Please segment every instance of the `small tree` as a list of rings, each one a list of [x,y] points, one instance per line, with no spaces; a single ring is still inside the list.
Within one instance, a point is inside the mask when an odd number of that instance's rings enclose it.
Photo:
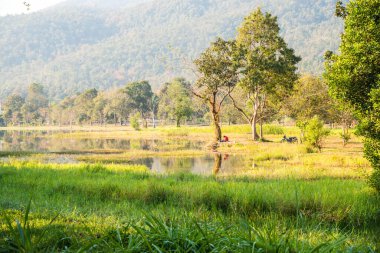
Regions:
[[[330,131],[329,130],[324,128],[324,124],[322,120],[320,120],[318,116],[314,116],[312,119],[307,122],[305,129],[305,139],[306,143],[315,148],[319,151],[321,151],[323,143],[324,138],[329,135]]]
[[[133,128],[137,131],[141,130],[140,129],[140,123],[139,123],[141,116],[140,118],[140,113],[137,112],[131,116],[130,119],[130,123]]]
[[[171,82],[166,84],[160,94],[159,110],[159,114],[162,118],[166,118],[175,119],[177,127],[180,127],[181,121],[182,119],[191,117],[193,111],[192,106],[190,84],[183,79],[177,78]]]

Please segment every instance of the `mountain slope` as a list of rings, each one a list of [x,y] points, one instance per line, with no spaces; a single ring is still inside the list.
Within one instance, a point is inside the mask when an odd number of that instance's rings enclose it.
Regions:
[[[225,38],[233,38],[244,16],[258,6],[278,16],[283,35],[288,43],[304,59],[300,64],[300,71],[316,73],[321,73],[323,66],[323,55],[326,50],[335,50],[338,46],[340,33],[342,29],[341,22],[333,16],[335,3],[330,0],[207,0],[132,0],[128,1],[114,0],[102,5],[100,0],[93,1],[83,0],[79,4],[75,4],[70,0],[55,7],[34,14],[0,18],[0,99],[16,91],[22,93],[30,82],[38,82],[46,85],[50,98],[60,98],[91,87],[104,89],[123,85],[130,81],[144,79],[151,81],[155,88],[168,79],[181,75],[191,78],[191,73],[188,69],[190,62],[218,36]]]

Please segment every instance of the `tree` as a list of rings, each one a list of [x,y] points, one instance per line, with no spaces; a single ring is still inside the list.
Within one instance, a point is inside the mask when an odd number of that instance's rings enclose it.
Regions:
[[[129,114],[130,114],[131,110],[129,107],[128,97],[124,91],[124,89],[118,89],[112,91],[108,93],[107,98],[108,96],[108,102],[105,109],[109,117],[112,117],[112,119],[115,125],[116,125],[118,121],[122,124],[123,120],[127,120]]]
[[[63,108],[61,103],[53,103],[55,104],[51,104],[49,108],[49,117],[50,123],[54,125],[57,124],[60,126],[62,125],[63,121]]]
[[[47,116],[48,100],[44,88],[41,84],[34,83],[30,85],[28,89],[28,93],[23,108],[21,108],[26,123],[44,123],[45,120],[46,122]]]
[[[341,54],[327,54],[326,69],[325,77],[334,97],[353,108],[356,116],[359,122],[358,132],[365,137],[365,155],[371,163],[375,171],[372,176],[371,184],[380,192],[380,86],[380,9],[380,1],[376,0],[355,0],[349,2],[344,11],[345,15],[344,23],[345,25],[339,50]]]
[[[310,75],[302,75],[297,81],[294,86],[293,91],[289,97],[286,102],[287,115],[298,121],[306,121],[316,116],[317,116],[324,121],[331,121],[331,109],[333,106],[333,102],[328,92],[328,87],[324,81],[320,78]]]
[[[99,93],[94,99],[94,106],[92,110],[92,113],[91,118],[98,122],[101,125],[105,124],[107,111],[106,110],[107,105],[109,102],[104,93]]]
[[[92,123],[93,110],[95,106],[94,99],[98,96],[98,92],[97,90],[93,88],[94,89],[89,89],[83,92],[83,93],[76,97],[75,101],[75,105],[77,113],[77,119],[78,123],[88,122],[89,121],[91,125]]]
[[[177,127],[180,127],[181,121],[183,118],[187,118],[191,117],[193,111],[192,106],[190,84],[181,78],[178,78],[167,84],[166,84],[164,88],[160,94],[159,111],[159,115],[164,118],[175,119]]]
[[[154,94],[153,95],[151,99],[151,104],[152,116],[152,120],[153,128],[156,128],[156,120],[159,108],[159,99],[158,95]]]
[[[25,99],[19,95],[14,94],[8,97],[5,101],[2,108],[3,112],[3,116],[6,124],[8,125],[10,124],[14,125],[19,123],[23,120],[22,119],[21,109],[25,103]]]
[[[265,112],[270,97],[275,97],[277,101],[281,100],[283,93],[292,89],[294,81],[297,79],[296,68],[296,64],[300,61],[299,57],[295,56],[294,50],[289,48],[279,33],[280,29],[277,22],[277,18],[268,13],[263,13],[259,8],[244,19],[243,23],[238,30],[237,38],[239,70],[240,75],[239,86],[245,91],[246,103],[245,107],[239,106],[236,102],[238,98],[231,96],[235,106],[252,127],[252,139],[257,141],[260,137],[257,132],[256,124],[260,118],[259,114]]]
[[[332,122],[336,116],[336,112],[334,109],[334,102],[329,94],[327,84],[320,78],[308,74],[300,77],[295,84],[291,95],[286,99],[285,106],[285,111],[287,115],[296,120],[296,124],[301,130],[301,136],[300,140],[303,141],[306,123],[315,116],[317,116],[322,120],[326,122]]]
[[[125,88],[124,92],[127,94],[128,98],[129,107],[139,112],[141,117],[144,121],[144,126],[147,127],[147,119],[151,110],[151,104],[153,93],[150,85],[148,81],[140,81],[142,82],[137,82],[129,83]]]
[[[214,137],[215,141],[220,141],[222,136],[220,124],[220,114],[222,105],[225,100],[233,90],[238,80],[238,77],[236,73],[236,67],[233,60],[233,56],[235,49],[235,41],[225,41],[219,37],[215,42],[211,43],[210,47],[205,50],[195,62],[194,62],[200,75],[193,88],[193,94],[202,100],[209,108],[214,128]]]

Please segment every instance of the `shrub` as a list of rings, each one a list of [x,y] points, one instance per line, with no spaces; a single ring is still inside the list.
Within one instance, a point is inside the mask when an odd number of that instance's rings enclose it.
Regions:
[[[130,123],[133,128],[137,131],[139,131],[141,129],[140,126],[140,122],[139,124],[140,118],[140,114],[138,113],[136,113],[130,117]]]
[[[340,136],[343,141],[343,146],[346,146],[350,140],[351,138],[351,134],[347,131],[343,132],[345,133],[340,133]]]
[[[316,148],[319,152],[322,148],[323,140],[326,136],[328,136],[330,132],[329,130],[324,128],[324,125],[322,120],[320,120],[318,116],[315,116],[307,122],[305,129],[305,139],[306,143],[310,145],[311,147]]]
[[[374,169],[374,171],[370,178],[370,185],[375,188],[379,193],[380,191],[380,151],[379,153],[380,147],[380,141],[373,139],[367,138],[365,141],[364,149],[365,153],[365,156],[369,161]]]

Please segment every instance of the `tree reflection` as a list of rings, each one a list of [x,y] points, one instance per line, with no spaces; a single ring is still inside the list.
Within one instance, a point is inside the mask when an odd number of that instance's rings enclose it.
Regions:
[[[216,175],[218,174],[221,168],[222,162],[222,154],[220,153],[215,153],[214,156],[214,161],[213,174]]]

